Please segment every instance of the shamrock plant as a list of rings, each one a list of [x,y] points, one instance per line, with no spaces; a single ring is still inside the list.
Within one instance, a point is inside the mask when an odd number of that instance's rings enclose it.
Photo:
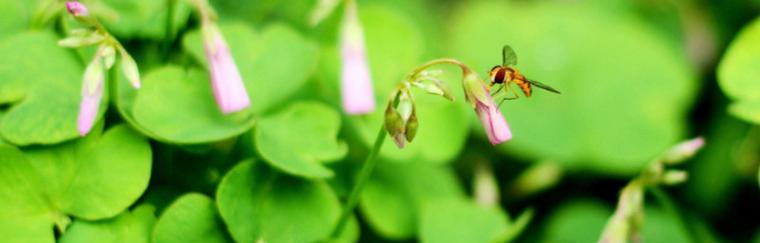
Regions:
[[[760,5],[750,0],[708,5],[699,1],[417,1],[361,0],[263,1],[233,0],[0,0],[0,210],[0,243],[104,242],[157,243],[190,242],[226,243],[377,242],[472,243],[516,242],[752,242],[760,239],[752,213],[756,205],[760,147],[758,75],[760,20],[750,20]]]

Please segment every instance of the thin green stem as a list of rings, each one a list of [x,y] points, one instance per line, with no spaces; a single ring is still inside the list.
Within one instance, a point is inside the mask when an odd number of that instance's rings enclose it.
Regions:
[[[656,199],[671,216],[679,222],[684,230],[687,234],[691,242],[696,243],[702,242],[695,229],[691,227],[684,215],[680,213],[673,199],[665,192],[661,188],[657,186],[649,186],[648,189]]]
[[[378,162],[376,158],[384,142],[386,136],[386,132],[384,126],[381,126],[374,144],[359,172],[355,183],[350,193],[347,201],[343,208],[337,224],[331,235],[331,239],[336,239],[342,232],[359,200],[359,197],[363,188],[367,183],[372,173]]]
[[[451,58],[439,58],[427,62],[418,67],[411,72],[407,78],[408,79],[410,80],[412,76],[413,76],[422,71],[432,66],[445,63],[453,64],[458,66],[462,68],[463,72],[468,69],[466,65],[463,63],[455,59]]]
[[[176,5],[176,0],[167,0],[167,14],[165,30],[165,38],[162,43],[162,47],[165,60],[167,60],[171,52],[171,47],[174,40],[174,30],[173,25],[174,13]]]

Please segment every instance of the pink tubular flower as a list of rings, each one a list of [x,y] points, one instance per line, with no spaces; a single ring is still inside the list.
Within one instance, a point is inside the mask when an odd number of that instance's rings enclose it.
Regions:
[[[77,1],[69,1],[65,3],[66,7],[66,8],[69,13],[76,17],[81,17],[88,16],[89,14],[88,9],[81,3]]]
[[[217,27],[211,24],[204,24],[203,28],[205,53],[207,57],[212,86],[216,101],[222,112],[226,114],[242,110],[250,105],[250,101],[248,95],[237,67],[231,54],[228,46]]]
[[[479,80],[475,74],[468,70],[464,74],[464,81],[463,79],[464,88],[467,99],[473,106],[492,145],[496,145],[512,139],[512,135],[511,131],[504,117],[483,83]]]
[[[365,114],[373,111],[375,107],[375,98],[373,93],[372,84],[366,53],[363,35],[363,31],[359,22],[356,5],[354,1],[347,1],[345,9],[345,14],[342,25],[341,30],[340,48],[342,65],[341,78],[341,93],[343,108],[349,114]]]
[[[85,71],[82,89],[82,100],[80,103],[80,108],[77,121],[77,126],[80,136],[84,136],[88,134],[92,128],[96,120],[99,108],[99,105],[103,95],[104,75],[103,65],[100,59],[97,55],[94,60],[88,65]]]
[[[512,136],[510,129],[504,117],[489,94],[485,103],[478,101],[475,110],[489,138],[489,141],[494,145],[510,140]]]

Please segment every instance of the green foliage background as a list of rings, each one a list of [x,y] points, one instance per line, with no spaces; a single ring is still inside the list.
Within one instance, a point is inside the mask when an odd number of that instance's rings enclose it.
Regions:
[[[403,75],[428,59],[447,56],[463,61],[485,78],[490,67],[500,64],[501,46],[509,43],[519,55],[518,68],[526,75],[563,91],[561,96],[537,90],[532,98],[505,102],[502,108],[515,139],[492,148],[460,91],[459,70],[444,66],[445,81],[455,92],[456,103],[419,93],[416,98],[420,128],[414,141],[401,151],[388,139],[381,149],[379,165],[360,198],[359,209],[336,242],[488,242],[514,239],[518,242],[595,242],[614,208],[617,192],[651,160],[681,140],[701,135],[707,139],[707,147],[682,168],[689,172],[689,182],[667,191],[675,198],[687,226],[656,203],[647,203],[642,239],[646,242],[687,242],[689,233],[706,242],[760,242],[759,184],[760,168],[760,1],[617,1],[358,0],[377,103],[382,104]],[[197,16],[185,0],[82,0],[138,61],[144,87],[135,91],[116,69],[110,73],[99,122],[91,134],[80,139],[76,129],[82,75],[94,49],[72,50],[56,45],[76,23],[64,13],[61,0],[58,13],[45,24],[36,23],[43,1],[0,1],[0,242],[312,242],[325,240],[337,222],[345,198],[383,120],[383,107],[366,116],[347,116],[340,110],[338,34],[342,5],[315,28],[307,23],[316,0],[211,0],[251,99],[251,108],[227,117],[219,112],[211,92]],[[478,167],[485,164],[494,172],[499,205],[483,206],[474,199]],[[557,165],[562,174],[522,174],[535,166]]]

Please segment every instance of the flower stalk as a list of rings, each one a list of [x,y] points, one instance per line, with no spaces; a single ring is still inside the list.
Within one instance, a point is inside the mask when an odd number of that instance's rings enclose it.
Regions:
[[[139,89],[141,84],[139,71],[136,63],[119,41],[111,35],[95,17],[91,16],[87,7],[83,4],[77,1],[67,1],[65,5],[67,12],[76,20],[80,23],[88,27],[90,29],[76,29],[72,31],[67,38],[59,40],[58,44],[63,47],[76,48],[97,45],[98,49],[95,55],[86,68],[83,79],[82,92],[82,99],[77,120],[77,128],[80,136],[84,136],[88,134],[92,128],[96,120],[103,94],[105,75],[106,71],[110,70],[114,65],[116,60],[116,56],[119,55],[121,68],[123,74],[135,89]]]
[[[355,183],[344,206],[336,226],[331,235],[331,239],[336,239],[342,232],[358,201],[360,195],[378,162],[376,158],[384,142],[386,133],[391,136],[398,147],[403,148],[406,142],[412,142],[419,126],[416,114],[416,107],[413,94],[411,91],[412,87],[417,87],[429,94],[440,96],[451,101],[455,100],[449,88],[439,78],[443,71],[438,70],[426,70],[434,65],[443,64],[453,64],[459,66],[464,74],[462,79],[465,95],[473,107],[484,106],[480,100],[491,100],[491,103],[484,104],[489,109],[495,107],[486,86],[467,66],[458,60],[447,58],[442,58],[430,61],[416,68],[405,77],[402,81],[391,93],[388,99],[385,114],[385,121],[379,132],[372,148],[360,170]],[[503,118],[499,119],[489,118],[488,122],[501,122],[504,124],[488,124],[504,127],[509,131]],[[490,132],[495,129],[485,129]],[[471,87],[477,87],[474,91]]]
[[[704,146],[704,139],[700,137],[680,143],[663,155],[655,159],[641,174],[626,185],[621,192],[616,210],[612,217],[609,220],[599,240],[601,243],[624,242],[641,242],[640,232],[643,226],[644,218],[644,193],[647,188],[654,188],[655,196],[666,203],[671,203],[668,199],[665,193],[657,188],[661,185],[674,185],[682,183],[686,180],[686,172],[679,170],[666,168],[667,165],[676,165],[681,163],[691,157],[700,149]]]
[[[474,109],[485,130],[491,144],[496,145],[512,139],[511,131],[503,115],[491,96],[488,86],[465,64],[455,59],[447,58],[441,58],[432,60],[419,66],[407,75],[403,81],[392,93],[386,109],[386,127],[388,132],[394,139],[399,148],[404,148],[404,141],[400,138],[406,138],[406,142],[411,142],[416,132],[417,124],[416,115],[410,116],[406,120],[402,113],[396,114],[409,104],[415,112],[411,87],[418,87],[430,94],[441,96],[449,100],[454,100],[450,90],[440,79],[441,70],[426,70],[433,66],[443,64],[454,64],[462,69],[462,85],[466,100]],[[408,123],[413,125],[413,130],[406,126]],[[411,132],[412,136],[407,136]]]
[[[360,194],[370,178],[372,173],[378,162],[376,158],[385,140],[386,135],[385,128],[381,127],[375,141],[373,146],[363,164],[357,176],[356,181],[343,208],[336,225],[331,235],[331,239],[337,239],[343,231],[347,222],[358,202]]]

